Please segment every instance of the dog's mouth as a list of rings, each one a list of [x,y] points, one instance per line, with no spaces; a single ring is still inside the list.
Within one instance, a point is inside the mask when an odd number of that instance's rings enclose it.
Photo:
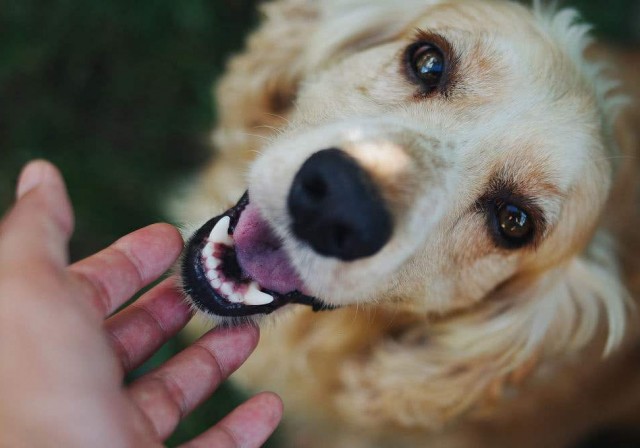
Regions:
[[[208,313],[220,316],[239,317],[271,313],[287,304],[296,303],[311,306],[315,311],[333,308],[315,298],[304,294],[304,284],[293,267],[279,239],[254,205],[250,204],[249,196],[246,192],[235,206],[204,224],[188,241],[181,269],[184,288],[196,307]]]

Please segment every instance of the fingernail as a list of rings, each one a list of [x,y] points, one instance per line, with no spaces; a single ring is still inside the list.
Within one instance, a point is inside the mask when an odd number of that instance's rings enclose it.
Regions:
[[[43,183],[46,178],[49,171],[49,163],[42,160],[35,160],[28,163],[23,169],[19,177],[16,189],[16,198],[19,199],[27,193]]]

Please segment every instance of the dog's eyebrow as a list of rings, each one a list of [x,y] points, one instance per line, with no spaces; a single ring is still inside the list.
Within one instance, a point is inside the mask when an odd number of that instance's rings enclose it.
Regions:
[[[452,89],[457,84],[458,74],[459,58],[456,50],[451,41],[441,34],[433,31],[417,28],[414,34],[413,39],[414,42],[422,42],[434,45],[436,47],[441,51],[445,59],[445,65],[446,69],[444,74],[445,78],[443,84],[443,88],[441,93],[445,96],[449,95]]]
[[[416,42],[425,42],[430,43],[436,46],[446,54],[450,54],[454,53],[454,49],[452,43],[445,37],[441,34],[433,31],[420,29],[418,28],[415,32],[413,39]]]

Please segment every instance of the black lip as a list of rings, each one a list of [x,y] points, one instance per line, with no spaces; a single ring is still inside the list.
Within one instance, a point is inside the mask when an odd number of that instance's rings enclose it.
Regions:
[[[241,317],[259,314],[269,314],[285,305],[295,303],[311,306],[316,311],[333,309],[334,307],[326,304],[317,299],[295,291],[285,294],[263,289],[265,293],[272,295],[274,299],[271,303],[263,305],[247,305],[229,302],[211,287],[206,277],[202,264],[200,255],[206,243],[207,238],[216,223],[225,216],[230,216],[229,232],[232,234],[242,212],[249,203],[249,195],[246,191],[236,205],[222,214],[213,218],[207,222],[191,237],[187,243],[181,269],[182,278],[185,291],[191,298],[195,306],[202,310],[219,316],[236,317]]]

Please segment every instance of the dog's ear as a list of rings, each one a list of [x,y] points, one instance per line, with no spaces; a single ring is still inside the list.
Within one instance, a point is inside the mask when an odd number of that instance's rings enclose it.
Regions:
[[[548,297],[553,297],[553,303],[548,303],[546,310],[539,309],[540,314],[549,313],[550,323],[546,343],[552,351],[560,352],[580,350],[590,344],[599,334],[604,337],[599,339],[604,343],[603,354],[606,355],[620,345],[624,337],[632,303],[618,267],[618,261],[609,242],[597,240],[603,237],[598,235],[586,253],[573,259],[559,274],[561,278],[556,282]]]
[[[264,4],[261,9],[262,15],[260,27],[250,35],[244,51],[231,59],[223,77],[215,90],[215,98],[217,102],[218,128],[214,134],[214,142],[220,151],[236,150],[238,146],[249,146],[248,150],[261,140],[248,138],[248,134],[263,136],[272,134],[268,127],[280,127],[286,122],[284,116],[293,103],[303,67],[301,57],[310,35],[314,30],[318,13],[316,2],[301,0],[286,0]]]
[[[476,310],[450,319],[417,322],[384,343],[373,346],[370,354],[351,361],[341,367],[343,383],[338,405],[351,418],[371,426],[391,422],[404,426],[438,428],[471,411],[481,413],[490,412],[495,402],[503,397],[541,367],[562,359],[571,359],[569,355],[585,349],[594,348],[605,354],[621,343],[629,315],[628,296],[616,267],[616,261],[609,243],[598,236],[588,251],[532,279],[514,282],[494,297],[487,298],[484,305]]]

